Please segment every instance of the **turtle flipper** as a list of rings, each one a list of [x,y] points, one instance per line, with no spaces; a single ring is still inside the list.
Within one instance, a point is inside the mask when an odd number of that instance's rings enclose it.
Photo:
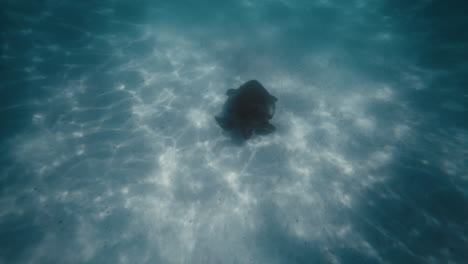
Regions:
[[[215,115],[215,119],[217,123],[221,128],[226,129],[227,125],[226,127],[226,120],[223,118],[216,116]]]
[[[269,134],[275,131],[277,129],[272,124],[268,123],[263,123],[265,124],[262,124],[258,127],[256,128],[255,132],[256,134],[265,135]]]

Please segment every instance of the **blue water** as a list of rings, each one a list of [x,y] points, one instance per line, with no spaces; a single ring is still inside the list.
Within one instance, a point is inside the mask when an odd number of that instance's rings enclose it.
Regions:
[[[422,263],[468,263],[468,33],[467,5],[465,1],[339,0],[303,1],[281,0],[195,1],[103,0],[95,1],[0,0],[0,165],[0,263],[9,263]],[[273,134],[250,138],[244,145],[234,145],[214,121],[226,100],[225,91],[252,79],[258,79],[278,100],[272,123],[277,129]]]

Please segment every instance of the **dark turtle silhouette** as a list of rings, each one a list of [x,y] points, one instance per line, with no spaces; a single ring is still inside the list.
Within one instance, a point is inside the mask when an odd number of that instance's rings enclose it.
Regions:
[[[225,93],[228,97],[221,114],[215,118],[219,126],[225,130],[231,132],[235,136],[240,136],[248,140],[253,134],[260,134],[264,135],[275,131],[275,127],[268,122],[273,117],[275,110],[276,97],[271,95],[257,80],[250,80],[237,89],[230,89]]]

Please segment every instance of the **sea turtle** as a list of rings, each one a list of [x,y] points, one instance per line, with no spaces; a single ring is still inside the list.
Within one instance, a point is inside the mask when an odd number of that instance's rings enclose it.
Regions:
[[[244,139],[248,139],[254,134],[268,134],[275,131],[275,127],[269,123],[275,112],[275,104],[278,99],[272,95],[256,80],[250,80],[237,89],[231,89],[227,90],[226,95],[229,97],[224,105],[222,113],[214,118],[220,127],[235,134],[240,134]]]

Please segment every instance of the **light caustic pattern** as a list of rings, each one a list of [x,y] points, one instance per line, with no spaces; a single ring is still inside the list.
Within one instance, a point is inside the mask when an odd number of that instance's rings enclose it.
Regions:
[[[394,18],[380,14],[382,7],[373,1],[350,1],[349,5],[326,1],[302,6],[284,1],[244,1],[201,7],[142,3],[137,7],[117,1],[109,1],[92,8],[83,4],[50,1],[33,15],[13,4],[5,14],[18,23],[3,33],[2,64],[10,65],[7,78],[1,83],[3,89],[25,89],[23,97],[2,106],[2,113],[12,113],[25,107],[24,128],[4,137],[7,165],[2,170],[0,226],[1,237],[0,263],[391,263],[395,262],[434,263],[447,259],[455,262],[462,258],[462,244],[467,242],[466,215],[454,208],[466,206],[467,167],[466,163],[468,138],[464,126],[426,127],[438,118],[436,112],[427,114],[411,96],[429,89],[431,83],[447,73],[414,63],[408,56],[411,41],[399,28]],[[233,145],[213,120],[226,99],[224,91],[256,78],[278,99],[276,115],[272,120],[278,131],[268,136],[254,137],[242,146]],[[466,94],[459,98],[439,98],[443,114],[466,114]],[[81,10],[81,18],[74,17],[73,10]],[[238,18],[240,27],[228,20]],[[27,47],[15,47],[22,42],[28,43]]]

